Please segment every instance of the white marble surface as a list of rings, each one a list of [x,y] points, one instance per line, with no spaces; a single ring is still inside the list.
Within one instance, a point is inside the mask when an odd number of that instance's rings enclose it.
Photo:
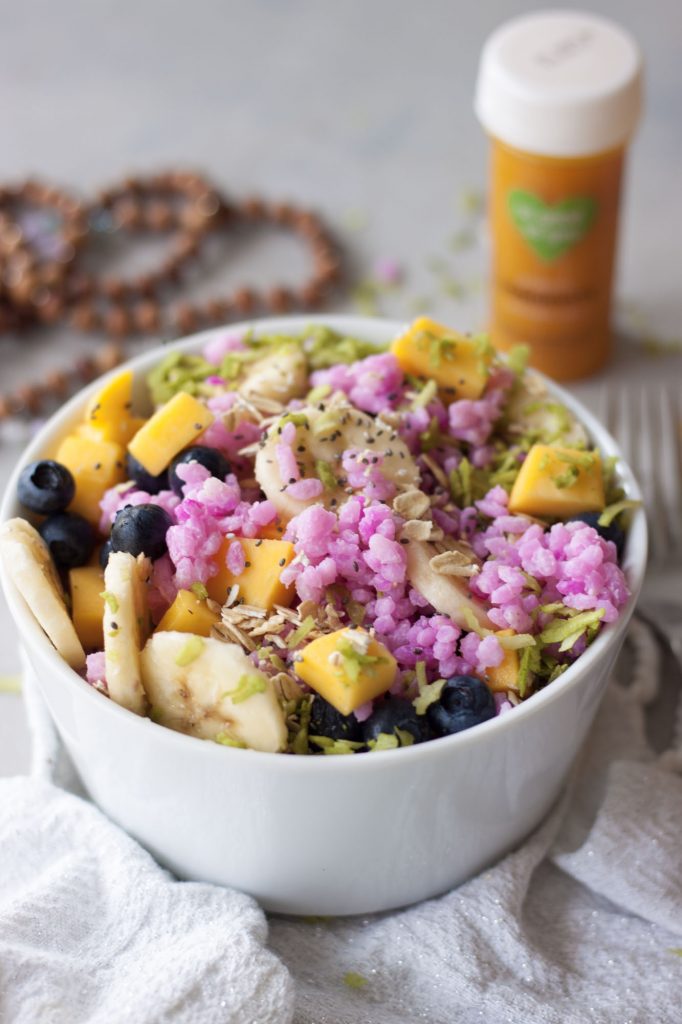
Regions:
[[[484,324],[486,249],[483,223],[463,212],[462,194],[485,188],[486,144],[472,113],[471,102],[478,52],[487,33],[503,19],[526,10],[527,4],[506,0],[474,5],[453,0],[343,0],[197,0],[192,4],[123,0],[38,0],[29,4],[4,5],[0,38],[0,181],[33,174],[70,186],[86,195],[123,174],[179,165],[201,168],[238,197],[255,191],[316,206],[344,240],[350,270],[358,278],[371,274],[378,258],[396,258],[406,270],[405,286],[380,298],[378,311],[401,317],[411,316],[419,298],[436,314],[466,329]],[[640,40],[647,63],[647,111],[629,167],[618,289],[622,338],[610,373],[575,388],[592,405],[606,379],[663,381],[682,378],[682,356],[672,354],[653,359],[643,352],[643,337],[682,338],[679,273],[682,231],[679,174],[682,158],[680,54],[682,50],[682,7],[677,0],[598,0],[590,8],[621,20]],[[24,344],[11,337],[0,337],[0,390],[40,375],[46,367],[59,367],[97,341],[60,330],[34,333]],[[287,239],[226,249],[226,268],[198,286],[205,292],[236,281],[297,280],[306,259]],[[0,775],[26,770],[29,745],[18,697],[0,694]],[[0,602],[0,675],[18,671],[12,628]],[[4,481],[22,445],[6,440],[0,445],[0,480]],[[458,299],[448,294],[434,266],[442,264],[465,291]],[[461,228],[474,228],[475,244],[455,252],[450,241]],[[357,308],[347,293],[334,303],[341,310]]]

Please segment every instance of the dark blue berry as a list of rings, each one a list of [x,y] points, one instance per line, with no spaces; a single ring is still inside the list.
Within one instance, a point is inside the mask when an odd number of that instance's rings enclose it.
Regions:
[[[94,530],[90,523],[80,515],[62,512],[58,512],[48,517],[39,527],[39,531],[50,551],[53,560],[58,567],[68,569],[84,565],[92,555],[95,542]]]
[[[111,532],[111,552],[124,551],[136,556],[143,553],[153,560],[158,559],[167,551],[166,532],[173,522],[167,512],[159,506],[150,503],[133,506],[127,506],[117,513]]]
[[[334,740],[340,739],[358,741],[362,740],[362,727],[354,715],[344,715],[320,696],[316,695],[312,701],[311,716],[308,731],[310,735],[327,737]]]
[[[424,717],[418,715],[411,701],[399,697],[389,696],[377,704],[372,714],[363,724],[363,737],[366,742],[378,739],[380,734],[396,735],[400,739],[396,730],[408,733],[412,736],[415,743],[423,742],[429,738],[430,731],[427,722]]]
[[[112,550],[111,539],[107,539],[100,549],[99,554],[99,563],[102,569],[105,569],[108,562],[109,556]]]
[[[182,488],[185,484],[175,472],[178,465],[195,461],[209,470],[212,476],[224,480],[225,476],[231,472],[231,465],[225,456],[216,449],[205,446],[197,445],[189,448],[179,454],[172,462],[169,471],[169,485],[178,496],[183,497]]]
[[[597,512],[586,512],[573,516],[569,521],[574,521],[581,522],[593,527],[602,538],[607,541],[612,541],[616,547],[618,559],[622,559],[625,543],[625,532],[614,522],[607,526],[600,525],[598,521],[601,513]]]
[[[473,676],[463,675],[450,678],[444,686],[438,701],[431,704],[427,710],[427,718],[434,732],[440,736],[456,733],[493,718],[497,712],[492,692],[482,681]]]
[[[168,471],[164,470],[161,474],[154,476],[147,472],[140,462],[130,453],[128,452],[126,456],[126,470],[128,478],[136,483],[139,489],[151,494],[156,494],[168,487]]]
[[[52,460],[41,460],[27,465],[20,474],[17,490],[19,500],[25,507],[34,512],[47,515],[65,510],[72,500],[75,492],[75,483],[71,472],[62,464]]]

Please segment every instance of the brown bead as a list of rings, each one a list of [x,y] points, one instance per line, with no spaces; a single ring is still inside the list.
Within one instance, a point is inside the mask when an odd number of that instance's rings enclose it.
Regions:
[[[17,409],[17,404],[13,396],[8,395],[6,396],[0,396],[0,420],[4,419],[12,415]]]
[[[25,410],[33,413],[37,413],[42,405],[43,396],[39,387],[28,385],[24,385],[17,389],[14,396],[17,404],[21,410]]]
[[[230,304],[228,300],[222,300],[218,299],[207,302],[205,309],[206,316],[209,321],[213,323],[221,323],[229,313],[230,309]]]
[[[143,212],[138,202],[134,199],[126,198],[122,198],[114,204],[113,213],[113,217],[117,227],[127,230],[135,229],[141,227],[143,223]]]
[[[168,202],[158,199],[156,200],[151,200],[147,203],[144,215],[144,222],[147,227],[153,231],[167,231],[174,227],[176,219],[172,206]]]
[[[306,237],[320,237],[323,229],[319,220],[316,215],[308,211],[301,211],[297,212],[294,223],[295,229],[301,234]]]
[[[112,337],[123,337],[130,333],[131,329],[131,319],[127,310],[124,306],[118,305],[113,305],[104,316],[103,321],[106,332]]]
[[[104,280],[101,285],[101,289],[104,295],[113,301],[120,301],[126,294],[128,290],[128,282],[118,278],[110,278]]]
[[[180,210],[178,219],[181,226],[192,233],[204,230],[207,226],[208,218],[199,204],[191,203]]]
[[[92,357],[86,356],[78,360],[75,365],[75,371],[78,377],[79,377],[86,382],[94,378],[97,374],[98,367],[95,361]]]
[[[286,312],[291,308],[292,302],[292,296],[290,291],[286,287],[276,286],[270,290],[267,296],[267,301],[270,308],[273,312],[282,313]]]
[[[289,204],[283,202],[278,204],[273,204],[270,208],[270,215],[275,222],[280,224],[287,225],[294,223],[296,215],[296,210]]]
[[[195,256],[198,250],[198,240],[195,235],[185,232],[181,237],[181,239],[177,246],[174,261],[178,264],[185,262]]]
[[[249,197],[240,203],[240,212],[243,217],[248,220],[257,220],[261,218],[265,215],[265,204],[259,197]]]
[[[301,301],[304,307],[315,308],[320,305],[323,299],[323,289],[321,285],[314,281],[312,281],[302,287],[300,294]]]
[[[100,317],[95,303],[84,301],[78,303],[73,309],[71,313],[71,322],[73,326],[80,330],[89,331],[96,329],[99,325]]]
[[[48,372],[45,379],[45,384],[46,390],[57,397],[63,395],[67,388],[67,378],[65,373],[56,370]]]
[[[153,333],[159,330],[160,322],[160,311],[158,303],[150,300],[140,300],[133,308],[133,324],[136,330],[142,333]]]
[[[42,322],[48,324],[53,324],[59,320],[64,310],[64,302],[61,296],[55,293],[51,293],[41,305],[38,311],[39,316]]]
[[[247,314],[253,311],[256,304],[256,293],[251,289],[247,287],[241,287],[235,292],[233,301],[236,309],[240,314]]]
[[[112,369],[122,361],[123,357],[123,351],[119,345],[112,343],[108,343],[102,349],[95,358],[96,364],[99,372],[106,372]]]
[[[198,325],[198,317],[197,312],[193,306],[188,303],[183,303],[174,311],[174,319],[178,330],[183,334],[188,334],[195,330]]]

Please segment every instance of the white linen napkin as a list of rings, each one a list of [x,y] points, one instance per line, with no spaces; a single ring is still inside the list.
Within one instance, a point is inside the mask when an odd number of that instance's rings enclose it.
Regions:
[[[630,635],[634,676],[627,689],[612,683],[565,796],[533,836],[498,865],[445,896],[399,912],[360,918],[313,920],[271,917],[268,950],[266,920],[251,899],[219,887],[176,881],[86,801],[62,790],[78,785],[36,693],[29,687],[36,758],[34,778],[0,782],[0,1021],[4,1024],[153,1024],[173,1022],[224,1024],[413,1024],[416,1020],[437,1024],[556,1024],[678,1024],[682,1016],[682,755],[676,750],[659,756],[656,749],[671,742],[676,694],[656,685],[670,677],[647,630],[636,622]]]

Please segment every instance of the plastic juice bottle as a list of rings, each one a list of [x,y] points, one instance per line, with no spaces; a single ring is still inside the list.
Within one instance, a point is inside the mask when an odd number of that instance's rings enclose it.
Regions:
[[[641,106],[642,60],[633,37],[608,20],[580,12],[545,10],[507,22],[488,39],[481,57],[475,104],[477,114],[492,143],[490,214],[493,245],[491,339],[502,350],[523,342],[531,346],[531,364],[559,379],[580,378],[600,369],[609,359],[612,340],[610,318],[612,282],[618,230],[620,190],[626,145],[634,132]]]

